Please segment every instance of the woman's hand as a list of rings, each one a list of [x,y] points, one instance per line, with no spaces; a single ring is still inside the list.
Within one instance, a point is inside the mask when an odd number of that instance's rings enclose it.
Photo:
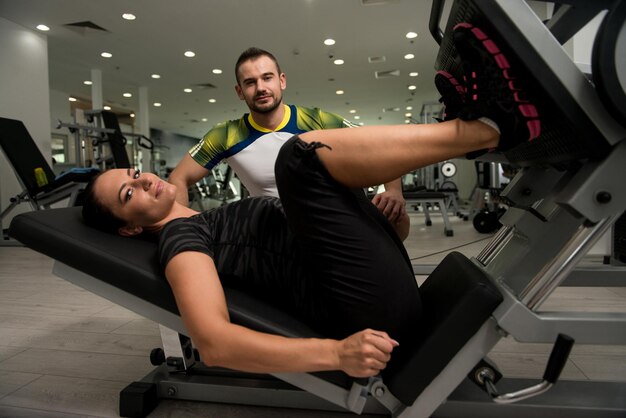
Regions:
[[[354,334],[343,340],[339,341],[339,350],[338,350],[340,369],[349,375],[355,377],[368,377],[377,375],[382,370],[386,367],[387,362],[390,360],[393,349],[399,345],[399,343],[387,335],[387,333],[370,329],[367,329]]]

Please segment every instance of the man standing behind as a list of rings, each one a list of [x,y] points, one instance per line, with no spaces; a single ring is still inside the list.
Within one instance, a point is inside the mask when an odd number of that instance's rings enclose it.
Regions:
[[[286,87],[286,78],[274,56],[269,52],[256,48],[249,48],[240,55],[235,67],[237,83],[235,89],[239,98],[245,101],[250,111],[239,119],[218,124],[207,133],[198,144],[191,149],[172,172],[168,180],[177,187],[177,201],[188,206],[188,187],[209,174],[210,169],[225,159],[252,196],[268,195],[278,196],[274,174],[274,165],[278,152],[285,141],[294,135],[313,130],[352,127],[351,123],[335,114],[316,109],[283,104],[282,92]],[[374,197],[373,202],[396,228],[408,222],[400,179],[384,185],[387,191]]]

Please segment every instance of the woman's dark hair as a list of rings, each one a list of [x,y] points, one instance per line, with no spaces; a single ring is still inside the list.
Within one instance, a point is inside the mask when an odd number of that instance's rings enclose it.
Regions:
[[[241,65],[245,62],[250,60],[254,60],[262,56],[266,56],[272,60],[275,63],[279,76],[281,73],[280,65],[274,55],[267,51],[259,48],[254,47],[250,47],[241,53],[236,63],[235,68],[235,74],[237,82],[239,85],[238,71]]]
[[[82,194],[83,205],[82,208],[82,216],[85,223],[90,226],[103,231],[117,234],[119,229],[127,224],[125,221],[115,216],[111,211],[111,210],[101,203],[96,196],[94,189],[95,184],[97,180],[103,173],[103,171],[92,178],[89,182]]]

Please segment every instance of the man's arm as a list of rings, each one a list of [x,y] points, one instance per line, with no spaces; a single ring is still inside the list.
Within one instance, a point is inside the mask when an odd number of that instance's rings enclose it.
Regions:
[[[184,323],[200,353],[202,360],[206,365],[226,367],[243,371],[260,373],[277,372],[307,372],[329,370],[342,370],[351,376],[366,377],[377,375],[387,365],[393,348],[399,344],[382,331],[364,330],[342,340],[307,338],[290,338],[254,331],[230,322],[224,294],[213,260],[207,255],[197,252],[182,252],[173,257],[165,269],[166,276],[171,286]]]
[[[199,181],[209,173],[209,170],[198,164],[188,153],[183,158],[171,173],[168,179],[168,182],[175,185],[177,189],[176,194],[176,200],[187,207],[189,204],[188,191],[189,186]]]

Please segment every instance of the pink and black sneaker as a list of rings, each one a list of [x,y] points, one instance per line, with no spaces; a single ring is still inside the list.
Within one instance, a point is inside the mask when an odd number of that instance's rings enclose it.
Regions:
[[[458,118],[461,111],[465,105],[465,89],[463,85],[461,85],[453,75],[446,71],[441,70],[436,73],[434,80],[436,87],[441,96],[439,100],[444,106],[443,121],[446,121]]]
[[[501,138],[497,149],[505,151],[525,142],[531,141],[539,136],[541,132],[541,125],[537,108],[525,96],[521,81],[515,77],[509,61],[495,42],[491,39],[479,28],[467,23],[458,23],[453,30],[453,40],[458,53],[462,61],[467,86],[466,105],[458,117],[465,120],[474,120],[484,116],[491,119],[497,123],[501,131]]]

